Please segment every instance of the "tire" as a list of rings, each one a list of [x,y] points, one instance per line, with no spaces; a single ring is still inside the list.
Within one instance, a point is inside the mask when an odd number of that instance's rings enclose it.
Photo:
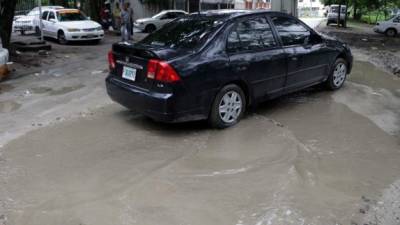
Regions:
[[[35,27],[35,34],[36,36],[40,36],[41,34],[40,28],[39,27]]]
[[[244,93],[242,89],[238,86],[234,84],[229,84],[221,89],[213,101],[211,110],[209,118],[209,122],[212,127],[221,129],[226,128],[233,126],[240,121],[245,112],[246,106],[246,98]]]
[[[25,31],[23,30],[21,30],[20,33],[21,35],[25,35]]]
[[[326,84],[327,88],[331,90],[335,90],[340,89],[343,85],[347,77],[348,68],[348,64],[344,59],[340,58],[337,58],[332,68],[328,78],[326,81]]]
[[[145,27],[145,32],[147,33],[151,33],[155,31],[156,30],[156,26],[152,24],[150,24]]]
[[[328,27],[330,24],[329,20],[326,24]]]
[[[393,28],[390,28],[385,31],[385,35],[389,37],[395,37],[397,35],[397,31]]]
[[[100,44],[101,40],[102,39],[96,39],[98,40],[94,40],[91,42],[95,45],[96,45]]]
[[[64,45],[66,45],[68,42],[65,37],[65,35],[63,31],[59,31],[57,37],[58,37],[57,39],[59,43],[59,44]]]

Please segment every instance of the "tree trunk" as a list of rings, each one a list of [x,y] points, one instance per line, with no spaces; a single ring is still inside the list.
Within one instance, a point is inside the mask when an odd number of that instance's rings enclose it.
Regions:
[[[354,1],[353,8],[353,19],[356,20],[357,20],[357,3],[358,2]]]
[[[92,20],[99,21],[100,21],[100,17],[99,14],[101,9],[101,5],[103,1],[101,0],[87,0],[88,7],[86,8],[90,10],[87,12],[90,16]]]
[[[2,42],[2,46],[5,48],[9,48],[10,40],[11,36],[13,19],[16,5],[16,0],[0,0],[0,37]]]
[[[53,0],[54,4],[53,5],[61,6],[66,7],[68,7],[68,1],[66,0]]]

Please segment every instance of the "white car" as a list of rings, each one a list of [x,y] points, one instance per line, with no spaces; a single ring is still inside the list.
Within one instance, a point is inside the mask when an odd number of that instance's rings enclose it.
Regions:
[[[381,21],[377,23],[373,30],[378,33],[384,33],[386,36],[393,37],[400,33],[400,15],[394,15],[396,16],[392,16],[389,20],[385,21]]]
[[[22,15],[16,16],[14,17],[13,26],[13,31],[18,32],[22,33],[20,34],[25,34],[25,32],[29,31],[33,31],[37,33],[38,34],[40,33],[39,22],[39,16],[40,12],[39,11],[39,7],[37,7],[33,9],[26,15]],[[44,10],[55,9],[61,9],[64,7],[60,6],[43,6],[42,9],[42,13]]]
[[[182,16],[187,15],[187,12],[180,10],[164,10],[166,11],[162,11],[159,13],[150,18],[145,18],[136,20],[134,24],[134,27],[139,30],[142,31],[149,33],[153,32],[158,29],[160,28],[167,23],[177,18]]]
[[[104,38],[104,31],[99,23],[91,20],[83,14],[80,10],[74,9],[50,9],[42,11],[42,21],[43,25],[42,30],[43,32],[43,36],[57,39],[60,44],[65,44],[70,41],[80,41],[87,40],[94,41],[98,42]]]

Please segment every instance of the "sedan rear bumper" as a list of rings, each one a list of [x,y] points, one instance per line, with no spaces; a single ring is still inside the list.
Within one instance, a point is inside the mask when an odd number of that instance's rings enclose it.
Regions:
[[[146,90],[124,82],[112,75],[111,75],[106,78],[106,84],[107,92],[111,99],[127,108],[140,113],[157,121],[166,122],[179,122],[204,119],[207,118],[199,112],[201,110],[176,110],[176,104],[177,100],[173,93],[159,93]]]

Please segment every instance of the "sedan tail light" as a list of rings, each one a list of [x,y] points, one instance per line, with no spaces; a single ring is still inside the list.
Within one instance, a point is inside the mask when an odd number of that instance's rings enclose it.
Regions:
[[[108,54],[108,58],[109,66],[110,70],[111,70],[115,69],[116,65],[115,57],[112,51],[109,51]]]
[[[167,62],[154,59],[150,59],[148,63],[147,68],[147,78],[152,79],[163,82],[167,82],[169,83],[179,81],[180,79],[179,75],[176,72]]]

